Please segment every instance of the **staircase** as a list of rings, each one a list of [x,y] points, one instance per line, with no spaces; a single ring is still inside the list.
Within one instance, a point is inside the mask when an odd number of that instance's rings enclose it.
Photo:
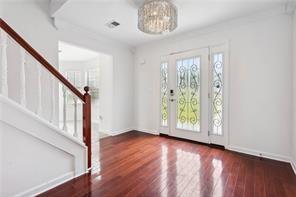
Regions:
[[[32,196],[45,191],[64,182],[87,172],[91,167],[91,98],[88,87],[84,87],[84,94],[76,88],[53,66],[44,58],[17,33],[3,20],[0,17],[0,162],[0,196]],[[70,117],[66,109],[67,103],[73,103],[74,110]],[[63,111],[63,120],[59,120],[59,111]],[[80,130],[77,122],[78,119],[82,120],[82,126]],[[68,125],[69,119],[73,122],[72,127]],[[79,107],[81,107],[81,113],[79,113]],[[82,115],[79,119],[78,115]]]

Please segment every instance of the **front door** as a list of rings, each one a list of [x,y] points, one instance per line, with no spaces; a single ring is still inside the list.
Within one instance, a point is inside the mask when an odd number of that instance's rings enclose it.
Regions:
[[[226,47],[224,46],[205,48],[168,56],[161,63],[161,117],[160,132],[165,133],[171,136],[177,137],[205,143],[212,143],[221,145],[225,145],[226,141],[225,132],[225,105],[227,100],[225,98],[225,82],[226,76],[225,71]]]

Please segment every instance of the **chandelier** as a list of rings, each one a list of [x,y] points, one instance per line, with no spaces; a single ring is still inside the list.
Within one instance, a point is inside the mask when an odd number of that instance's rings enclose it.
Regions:
[[[177,28],[177,9],[175,5],[169,0],[145,0],[143,4],[140,7],[138,11],[138,29],[142,31],[143,32],[150,34],[161,34],[170,32]]]

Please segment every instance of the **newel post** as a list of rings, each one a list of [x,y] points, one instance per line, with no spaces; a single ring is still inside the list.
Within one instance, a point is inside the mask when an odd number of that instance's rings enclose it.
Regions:
[[[85,92],[84,96],[83,113],[83,140],[86,145],[88,148],[88,168],[91,168],[91,95],[87,92],[89,92],[89,87],[85,86],[87,87],[84,87]]]

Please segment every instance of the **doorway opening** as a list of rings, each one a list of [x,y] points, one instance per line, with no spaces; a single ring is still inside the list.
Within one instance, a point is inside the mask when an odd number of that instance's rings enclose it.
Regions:
[[[113,57],[110,55],[94,51],[61,41],[59,43],[59,70],[64,76],[67,79],[79,90],[84,94],[84,87],[88,86],[90,90],[91,100],[91,118],[92,136],[91,134],[92,147],[93,167],[96,161],[98,161],[99,145],[99,140],[110,135],[110,131],[112,131],[112,114],[113,80]],[[65,131],[81,139],[82,139],[83,130],[82,125],[82,102],[66,88],[60,85],[59,90],[59,127]]]

